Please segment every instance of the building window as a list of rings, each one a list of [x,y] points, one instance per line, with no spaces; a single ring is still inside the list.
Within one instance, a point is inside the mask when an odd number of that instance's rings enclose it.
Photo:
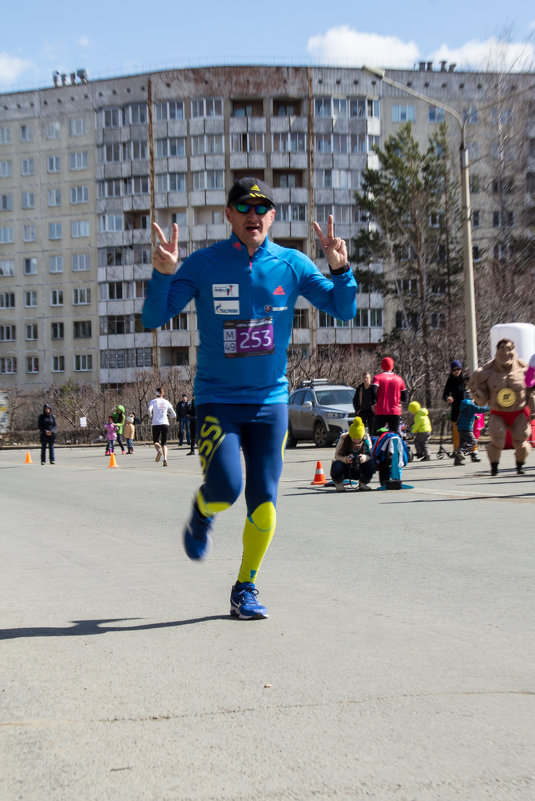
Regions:
[[[85,135],[86,131],[86,122],[85,118],[77,118],[69,120],[69,130],[70,136],[78,136]]]
[[[0,196],[0,211],[13,211],[13,194],[5,194]]]
[[[128,142],[123,144],[123,161],[138,160],[144,160],[148,158],[148,141],[135,140],[137,141]]]
[[[33,275],[37,273],[37,258],[23,258],[23,271],[24,275]]]
[[[186,191],[186,173],[170,173],[157,176],[157,192],[161,193],[168,192],[181,192]]]
[[[293,322],[293,328],[309,329],[309,309],[299,308],[301,309],[294,309]]]
[[[54,121],[46,123],[46,138],[50,140],[51,139],[58,139],[60,134],[60,125],[59,121]]]
[[[32,224],[27,224],[23,226],[23,242],[32,242],[36,240],[36,226]]]
[[[415,122],[414,104],[394,104],[392,107],[392,122],[396,123],[411,122]]]
[[[223,117],[223,102],[221,98],[205,97],[207,98],[191,99],[191,114],[192,118],[207,117]]]
[[[90,304],[91,300],[91,292],[90,288],[79,287],[75,287],[73,290],[73,305],[86,305]]]
[[[99,216],[99,232],[115,232],[123,230],[123,214],[107,214]]]
[[[0,325],[0,341],[16,341],[16,325]]]
[[[91,321],[73,321],[73,338],[91,338],[92,330]]]
[[[130,104],[125,110],[124,120],[125,124],[145,124],[147,121],[147,104],[144,102]]]
[[[207,170],[205,171],[197,172],[193,173],[193,190],[203,190],[224,189],[224,170]]]
[[[0,145],[6,144],[10,144],[12,140],[11,139],[11,131],[9,127],[0,127]]]
[[[36,323],[32,323],[25,326],[25,339],[28,341],[33,341],[38,339],[38,326]]]
[[[315,170],[315,185],[319,188],[350,188],[351,174],[349,170],[327,169]]]
[[[119,247],[110,247],[106,248],[99,249],[99,266],[105,267],[108,266],[115,266],[123,264],[123,249]]]
[[[90,270],[90,253],[76,253],[72,255],[72,272],[82,271]]]
[[[126,188],[126,194],[138,195],[149,194],[150,189],[148,176],[138,176],[127,179]]]
[[[64,322],[51,322],[51,340],[64,340]]]
[[[280,221],[284,222],[293,221],[291,222],[306,221],[306,204],[278,204],[278,211]]]
[[[469,125],[474,125],[478,123],[478,108],[464,108],[462,113],[463,121],[464,122]]]
[[[442,108],[432,105],[428,105],[428,123],[440,123],[444,121],[445,117],[445,112]]]
[[[55,173],[60,172],[60,156],[48,156],[47,159],[47,173]]]
[[[52,372],[56,373],[57,372],[65,372],[65,357],[62,355],[53,355],[52,358]]]
[[[160,158],[169,157],[180,157],[185,155],[185,137],[174,137],[172,138],[156,139],[156,157]],[[194,137],[196,139],[203,137]]]
[[[231,134],[231,152],[236,153],[264,153],[264,135],[260,133],[244,133],[242,134]]]
[[[14,228],[11,226],[4,226],[0,228],[0,244],[8,244],[14,242]]]
[[[156,121],[168,120],[184,119],[184,105],[183,101],[164,101],[156,104]]]
[[[87,169],[88,165],[88,152],[86,151],[71,153],[69,157],[70,167],[70,171],[75,171]]]
[[[9,276],[13,276],[15,273],[15,261],[12,259],[2,259],[0,262],[0,277]]]
[[[473,260],[476,264],[477,263],[481,261],[481,249],[478,245],[474,245],[472,249]]]
[[[21,160],[21,175],[25,176],[34,175],[34,158],[25,158]]]
[[[102,113],[103,115],[103,128],[111,128],[120,127],[122,117],[122,113],[120,108],[115,107],[113,108],[104,109]]]
[[[74,354],[74,371],[79,372],[92,371],[92,354]]]
[[[475,209],[472,213],[472,228],[476,228],[480,226],[480,211]]]
[[[514,212],[505,210],[507,211],[493,211],[493,227],[512,227],[514,224]]]
[[[90,237],[90,225],[89,220],[72,220],[71,223],[71,237],[75,238]]]
[[[34,290],[30,291],[26,291],[24,294],[24,308],[32,308],[37,307],[37,291]]]
[[[48,207],[56,207],[61,205],[61,189],[48,189]]]
[[[0,163],[0,178],[7,178],[12,177],[12,162],[8,160],[2,160]]]
[[[0,358],[0,374],[16,374],[17,370],[17,361],[15,357],[6,357],[4,358]]]
[[[32,192],[22,192],[22,209],[30,209],[35,208],[35,194]]]
[[[383,310],[379,308],[372,308],[369,310],[370,314],[370,327],[378,327],[383,328]]]
[[[39,373],[39,360],[37,356],[26,356],[26,373],[30,374],[31,373]]]
[[[89,199],[89,190],[88,186],[81,185],[83,186],[72,186],[70,192],[71,204],[76,204],[87,203]]]
[[[535,173],[531,172],[529,172],[526,176],[526,191],[531,194],[535,193]]]
[[[63,306],[63,290],[59,289],[54,289],[50,291],[50,306]]]
[[[58,240],[62,239],[62,223],[49,223],[49,240]]]
[[[31,125],[23,124],[20,127],[20,142],[29,142],[33,140],[33,130]]]
[[[277,133],[272,135],[273,152],[305,152],[306,144],[306,137],[304,133]]]
[[[15,308],[15,292],[2,292],[0,295],[0,308]]]
[[[56,256],[49,256],[49,273],[63,273],[63,258],[60,254]]]

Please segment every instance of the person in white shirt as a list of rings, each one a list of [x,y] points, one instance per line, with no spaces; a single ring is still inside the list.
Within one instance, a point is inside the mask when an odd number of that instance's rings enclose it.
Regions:
[[[154,446],[157,452],[155,461],[159,462],[163,454],[163,466],[167,467],[167,456],[168,450],[166,446],[169,427],[169,417],[176,418],[175,412],[171,403],[164,398],[164,389],[160,387],[156,389],[157,395],[148,405],[148,411],[152,421],[152,430]]]

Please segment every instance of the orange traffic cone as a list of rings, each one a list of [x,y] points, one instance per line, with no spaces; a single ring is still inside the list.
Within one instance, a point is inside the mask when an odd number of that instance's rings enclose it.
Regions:
[[[310,483],[313,485],[322,485],[326,483],[326,480],[321,461],[317,461],[316,470],[313,482]]]
[[[114,453],[111,453],[111,456],[110,461],[108,465],[109,468],[116,468],[118,467]]]
[[[32,462],[30,451],[27,451],[26,453],[25,464],[33,464],[33,460]]]

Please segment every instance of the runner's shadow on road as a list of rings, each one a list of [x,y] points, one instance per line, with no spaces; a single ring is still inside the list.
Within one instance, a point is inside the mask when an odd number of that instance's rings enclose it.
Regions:
[[[228,615],[215,615],[198,618],[157,623],[140,624],[128,626],[103,626],[102,624],[133,620],[139,620],[139,618],[107,619],[72,621],[73,626],[59,627],[26,627],[10,629],[0,629],[0,640],[22,638],[47,637],[87,636],[112,632],[133,631],[140,631],[156,629],[171,628],[211,621],[222,620],[233,622],[238,619]]]

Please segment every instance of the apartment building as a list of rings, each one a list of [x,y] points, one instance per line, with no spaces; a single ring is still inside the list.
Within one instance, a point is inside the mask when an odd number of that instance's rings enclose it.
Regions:
[[[195,364],[198,331],[193,303],[156,333],[144,329],[140,321],[143,298],[151,270],[151,214],[165,231],[176,221],[180,228],[180,258],[229,234],[224,215],[226,192],[234,179],[251,173],[273,185],[278,213],[270,235],[276,242],[305,251],[326,274],[329,269],[317,252],[311,221],[326,222],[329,213],[334,215],[337,234],[351,241],[360,227],[371,224],[356,209],[354,194],[365,166],[378,166],[372,148],[409,119],[423,145],[443,114],[439,106],[409,98],[360,69],[250,66],[183,69],[95,81],[78,80],[76,75],[45,89],[0,95],[0,383],[2,387],[43,388],[65,384],[66,380],[117,385],[133,380],[138,370]],[[336,344],[343,350],[373,349],[395,322],[395,308],[386,308],[381,295],[359,290],[357,317],[348,323],[334,320],[299,299],[290,348],[306,352]],[[476,111],[494,97],[497,75],[458,72],[425,64],[411,70],[388,72],[398,81],[465,113],[471,108],[470,126],[475,130],[471,152],[476,153],[477,135],[488,137],[489,125],[479,127]],[[486,194],[476,211],[481,232],[489,221],[513,224],[512,219],[497,216]],[[526,122],[531,158],[535,161],[533,118]],[[514,75],[515,86],[529,86],[532,75]],[[508,126],[507,109],[501,108],[495,127]]]

